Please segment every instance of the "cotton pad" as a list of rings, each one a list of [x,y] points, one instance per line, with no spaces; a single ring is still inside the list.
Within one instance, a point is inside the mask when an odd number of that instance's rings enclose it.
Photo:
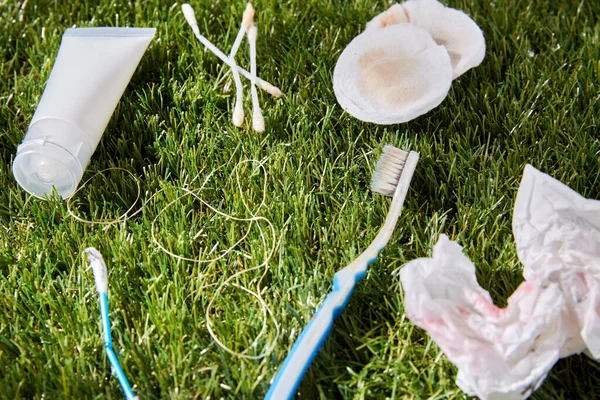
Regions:
[[[445,46],[450,56],[453,72],[453,80],[468,70],[479,65],[483,60],[485,53],[485,41],[482,31],[478,26],[468,15],[461,11],[447,7],[435,0],[410,0],[403,3],[394,5],[384,12],[380,14],[367,23],[366,30],[378,29],[401,23],[409,23],[425,30],[432,36],[436,43]]]
[[[452,80],[452,70],[451,61],[445,47],[437,44],[425,30],[411,24],[395,24],[383,28],[367,30],[353,39],[340,55],[333,74],[333,84],[336,97],[343,109],[360,120],[382,124],[391,124],[405,122],[424,114],[439,105],[448,93]]]
[[[376,29],[400,23],[410,23],[410,19],[407,11],[404,7],[405,3],[401,4],[398,3],[393,5],[385,11],[379,14],[366,24],[365,30]]]

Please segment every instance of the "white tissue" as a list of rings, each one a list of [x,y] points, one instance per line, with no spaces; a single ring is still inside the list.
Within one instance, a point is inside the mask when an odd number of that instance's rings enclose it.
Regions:
[[[587,349],[590,356],[600,360],[600,267],[600,201],[585,198],[558,181],[528,165],[525,171],[517,197],[513,219],[513,228],[519,257],[524,265],[524,278],[529,281],[539,274],[549,274],[556,271],[568,306],[568,311],[577,321],[582,336],[574,339],[583,340],[581,346],[562,350],[566,353],[577,353]]]
[[[462,252],[462,248],[443,234],[435,246],[432,258],[417,259],[407,264],[401,271],[406,316],[415,324],[426,330],[447,356],[458,368],[457,385],[467,393],[485,399],[524,399],[539,387],[549,371],[559,358],[584,351],[596,359],[600,357],[600,328],[598,311],[600,307],[600,201],[587,200],[561,183],[528,165],[525,169],[514,210],[513,227],[519,256],[524,265],[525,280],[510,297],[506,309],[495,307],[488,292],[482,289],[476,281],[474,266]]]

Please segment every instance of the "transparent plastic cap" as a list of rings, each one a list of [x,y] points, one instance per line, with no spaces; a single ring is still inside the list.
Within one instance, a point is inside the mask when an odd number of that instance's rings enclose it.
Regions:
[[[73,194],[83,174],[83,169],[76,157],[60,146],[49,141],[33,140],[19,146],[16,158],[13,163],[13,173],[20,186],[29,193],[38,198],[43,198],[52,194],[54,188],[62,198],[68,198]]]
[[[92,152],[87,144],[86,135],[71,123],[55,119],[41,119],[31,125],[21,145],[17,149],[17,153],[12,166],[14,176],[19,185],[30,194],[39,198],[51,197],[54,189],[58,195],[65,199],[71,196],[76,189],[83,175],[84,169],[88,162]]]

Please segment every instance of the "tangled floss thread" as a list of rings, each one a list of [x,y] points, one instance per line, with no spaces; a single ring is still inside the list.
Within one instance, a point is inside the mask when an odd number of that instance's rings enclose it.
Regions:
[[[82,223],[93,225],[105,225],[103,230],[107,229],[111,226],[120,222],[126,221],[139,212],[139,210],[132,212],[135,208],[141,197],[141,186],[138,178],[131,172],[123,168],[115,167],[111,167],[97,172],[84,182],[73,194],[67,201],[67,211],[70,216]],[[73,212],[72,205],[73,200],[80,191],[92,180],[99,175],[104,175],[105,173],[112,171],[119,171],[128,174],[135,183],[137,188],[137,194],[135,199],[129,208],[122,214],[115,219],[107,220],[88,220],[77,215]]]
[[[153,243],[163,252],[179,260],[198,263],[211,263],[223,259],[248,238],[254,223],[259,231],[262,248],[267,249],[268,236],[270,236],[271,245],[263,261],[258,265],[238,271],[229,277],[218,286],[211,298],[206,309],[206,327],[213,340],[225,351],[240,358],[251,359],[260,359],[269,355],[273,349],[280,333],[280,329],[272,311],[262,297],[262,281],[268,271],[268,265],[276,249],[276,236],[274,227],[270,220],[257,214],[263,207],[266,201],[266,190],[267,174],[263,165],[266,160],[261,161],[253,160],[243,160],[235,166],[234,171],[237,186],[243,206],[250,215],[249,217],[237,217],[226,213],[216,208],[201,197],[199,193],[201,189],[191,189],[185,186],[181,188],[184,194],[169,202],[155,217],[151,225],[151,235]],[[187,196],[191,196],[216,214],[228,220],[249,223],[248,228],[239,240],[215,257],[203,259],[182,256],[168,249],[158,240],[156,232],[156,222],[162,214],[176,203]],[[259,333],[245,350],[238,352],[226,345],[218,336],[213,328],[212,312],[216,300],[227,286],[232,286],[256,298],[261,307],[262,327]],[[249,206],[240,181],[239,170],[241,166],[248,163],[255,163],[265,176],[262,187],[262,198],[254,212]],[[251,349],[255,348],[260,339],[266,334],[269,318],[275,327],[275,337],[262,353],[255,355],[247,354]],[[243,275],[263,268],[263,272],[257,282],[255,288],[251,289],[231,281]],[[266,232],[260,224],[265,223],[268,227]],[[216,246],[208,254],[212,254]]]

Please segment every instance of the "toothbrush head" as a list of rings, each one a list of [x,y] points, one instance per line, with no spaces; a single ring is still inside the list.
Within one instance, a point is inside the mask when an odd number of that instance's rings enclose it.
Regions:
[[[383,195],[392,197],[394,195],[408,157],[409,153],[388,144],[384,146],[382,154],[379,159],[372,177],[371,184],[371,189],[375,192]]]

